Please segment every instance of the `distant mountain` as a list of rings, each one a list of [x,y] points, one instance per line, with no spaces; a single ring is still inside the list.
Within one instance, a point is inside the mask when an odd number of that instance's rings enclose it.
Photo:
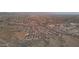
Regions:
[[[67,15],[65,16],[70,15],[79,15],[79,12],[0,12],[0,16],[11,15],[63,15],[61,16]]]

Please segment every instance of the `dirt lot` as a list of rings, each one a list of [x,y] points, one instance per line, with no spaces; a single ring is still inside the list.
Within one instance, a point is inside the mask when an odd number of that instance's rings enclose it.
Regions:
[[[52,15],[54,16],[47,16],[41,15],[43,16],[37,15],[30,15],[26,16],[26,15],[21,16],[20,14],[20,16],[16,15],[17,16],[0,16],[0,47],[78,47],[79,45],[79,16],[56,16]]]

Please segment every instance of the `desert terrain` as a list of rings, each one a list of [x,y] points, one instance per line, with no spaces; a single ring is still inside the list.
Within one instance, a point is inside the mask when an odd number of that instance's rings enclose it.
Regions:
[[[29,13],[24,13],[26,14],[22,13],[23,14],[19,13],[18,14],[16,13],[0,13],[0,47],[79,47],[79,17],[78,13],[77,15],[72,15],[73,13],[70,15],[69,14],[63,15],[57,14],[59,15],[55,14],[57,15],[52,14],[54,15],[51,14],[50,16],[50,13],[46,14],[40,13],[41,14],[37,13],[38,14],[31,13],[33,14]]]

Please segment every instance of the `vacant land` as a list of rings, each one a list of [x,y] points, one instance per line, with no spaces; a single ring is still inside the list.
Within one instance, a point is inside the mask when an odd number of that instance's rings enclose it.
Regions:
[[[79,47],[79,15],[71,15],[73,16],[69,15],[70,16],[64,15],[64,16],[62,15],[0,15],[0,47]]]

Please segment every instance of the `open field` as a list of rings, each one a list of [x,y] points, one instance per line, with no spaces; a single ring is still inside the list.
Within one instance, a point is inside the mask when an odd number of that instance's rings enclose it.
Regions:
[[[51,15],[53,14],[50,15],[50,13],[46,14],[40,13],[41,14],[37,13],[38,14],[31,13],[33,14],[29,13],[24,13],[26,14],[22,13],[23,14],[19,13],[0,13],[0,47],[79,47],[79,15],[54,15],[55,14]]]

